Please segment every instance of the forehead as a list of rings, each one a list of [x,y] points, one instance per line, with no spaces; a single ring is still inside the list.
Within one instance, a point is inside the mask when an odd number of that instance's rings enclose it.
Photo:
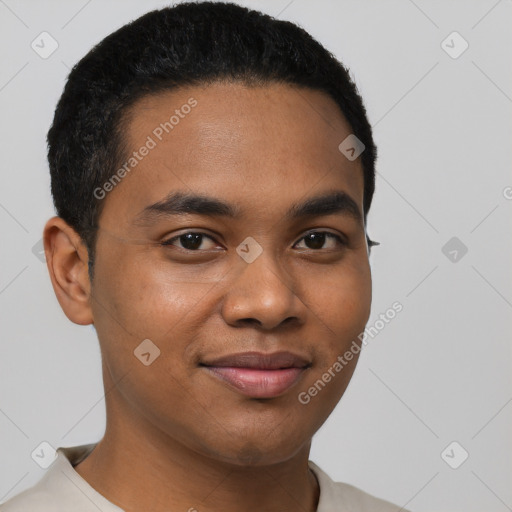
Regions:
[[[217,83],[212,85],[188,87],[144,97],[133,105],[125,118],[123,134],[126,150],[124,165],[128,163],[126,176],[109,196],[109,201],[128,216],[150,204],[161,200],[174,190],[217,197],[240,206],[239,212],[268,210],[277,213],[276,209],[326,190],[341,190],[349,194],[361,208],[363,197],[363,173],[360,159],[349,161],[337,147],[351,132],[351,128],[334,101],[322,92],[280,84],[252,87],[239,83]]]

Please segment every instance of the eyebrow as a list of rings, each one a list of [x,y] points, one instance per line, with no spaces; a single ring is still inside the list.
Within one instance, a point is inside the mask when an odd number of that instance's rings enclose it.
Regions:
[[[239,207],[210,196],[194,194],[186,192],[177,191],[171,193],[162,200],[145,207],[135,218],[135,223],[141,225],[149,223],[161,217],[165,217],[185,215],[197,215],[215,218],[220,217],[233,218],[242,217],[242,212]],[[298,219],[324,216],[336,214],[341,215],[347,215],[362,224],[363,218],[356,202],[345,191],[333,191],[308,198],[303,203],[294,203],[285,215],[285,220],[289,221]]]

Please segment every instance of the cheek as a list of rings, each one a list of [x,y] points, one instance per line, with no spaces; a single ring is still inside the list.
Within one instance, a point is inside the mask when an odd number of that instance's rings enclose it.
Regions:
[[[348,264],[342,266],[338,269],[327,269],[321,275],[317,275],[309,282],[316,284],[309,293],[311,303],[320,320],[335,333],[344,338],[358,330],[363,330],[370,316],[372,295],[372,285],[369,265],[364,260],[352,265]]]
[[[310,408],[311,415],[318,419],[317,428],[324,422],[345,392],[355,370],[361,350],[361,343],[359,336],[364,330],[370,315],[372,286],[369,268],[363,263],[349,269],[346,266],[343,272],[333,272],[331,269],[329,279],[316,280],[317,285],[315,294],[310,294],[314,307],[317,341],[314,370],[301,388],[301,403]]]
[[[98,303],[95,313],[95,322],[97,316],[102,319],[121,336],[126,336],[128,332],[134,340],[152,339],[162,340],[172,336],[172,332],[184,328],[187,323],[187,317],[200,307],[201,299],[211,287],[212,283],[192,282],[182,279],[173,279],[171,273],[163,271],[160,265],[149,264],[145,265],[138,259],[127,256],[117,260],[115,267],[98,269],[97,282],[101,284],[96,289]]]
[[[201,323],[193,320],[200,312],[201,300],[212,284],[170,281],[155,265],[134,264],[134,258],[127,255],[118,259],[115,266],[109,268],[98,266],[94,318],[102,353],[102,359],[113,381],[121,381],[119,389],[133,406],[141,407],[146,403],[149,413],[154,410],[167,411],[181,404],[180,394],[188,376],[187,371],[183,364],[178,364],[187,345],[194,336]],[[150,361],[146,366],[142,354],[148,352]],[[155,389],[166,390],[160,393],[154,393]]]

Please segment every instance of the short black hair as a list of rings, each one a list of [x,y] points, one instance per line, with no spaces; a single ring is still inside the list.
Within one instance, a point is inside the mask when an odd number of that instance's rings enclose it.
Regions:
[[[347,68],[300,26],[233,3],[205,1],[183,3],[149,12],[112,33],[91,49],[71,70],[47,137],[52,196],[57,213],[78,233],[88,249],[90,275],[92,280],[95,244],[102,203],[93,192],[109,179],[123,160],[124,144],[121,127],[128,109],[138,98],[166,90],[225,81],[237,81],[248,85],[289,84],[324,92],[336,102],[355,135],[365,146],[361,159],[364,175],[364,192],[363,209],[365,225],[375,186],[375,164],[377,152],[363,102]]]

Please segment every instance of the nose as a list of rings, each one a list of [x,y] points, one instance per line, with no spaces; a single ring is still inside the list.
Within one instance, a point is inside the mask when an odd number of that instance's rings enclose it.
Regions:
[[[307,311],[307,307],[299,295],[299,282],[272,256],[271,251],[264,251],[258,258],[251,263],[243,261],[238,262],[241,268],[234,271],[235,276],[230,280],[229,289],[223,301],[222,310],[223,317],[228,324],[236,327],[254,323],[259,327],[266,330],[274,329],[285,323],[295,323],[299,325],[304,323]]]

